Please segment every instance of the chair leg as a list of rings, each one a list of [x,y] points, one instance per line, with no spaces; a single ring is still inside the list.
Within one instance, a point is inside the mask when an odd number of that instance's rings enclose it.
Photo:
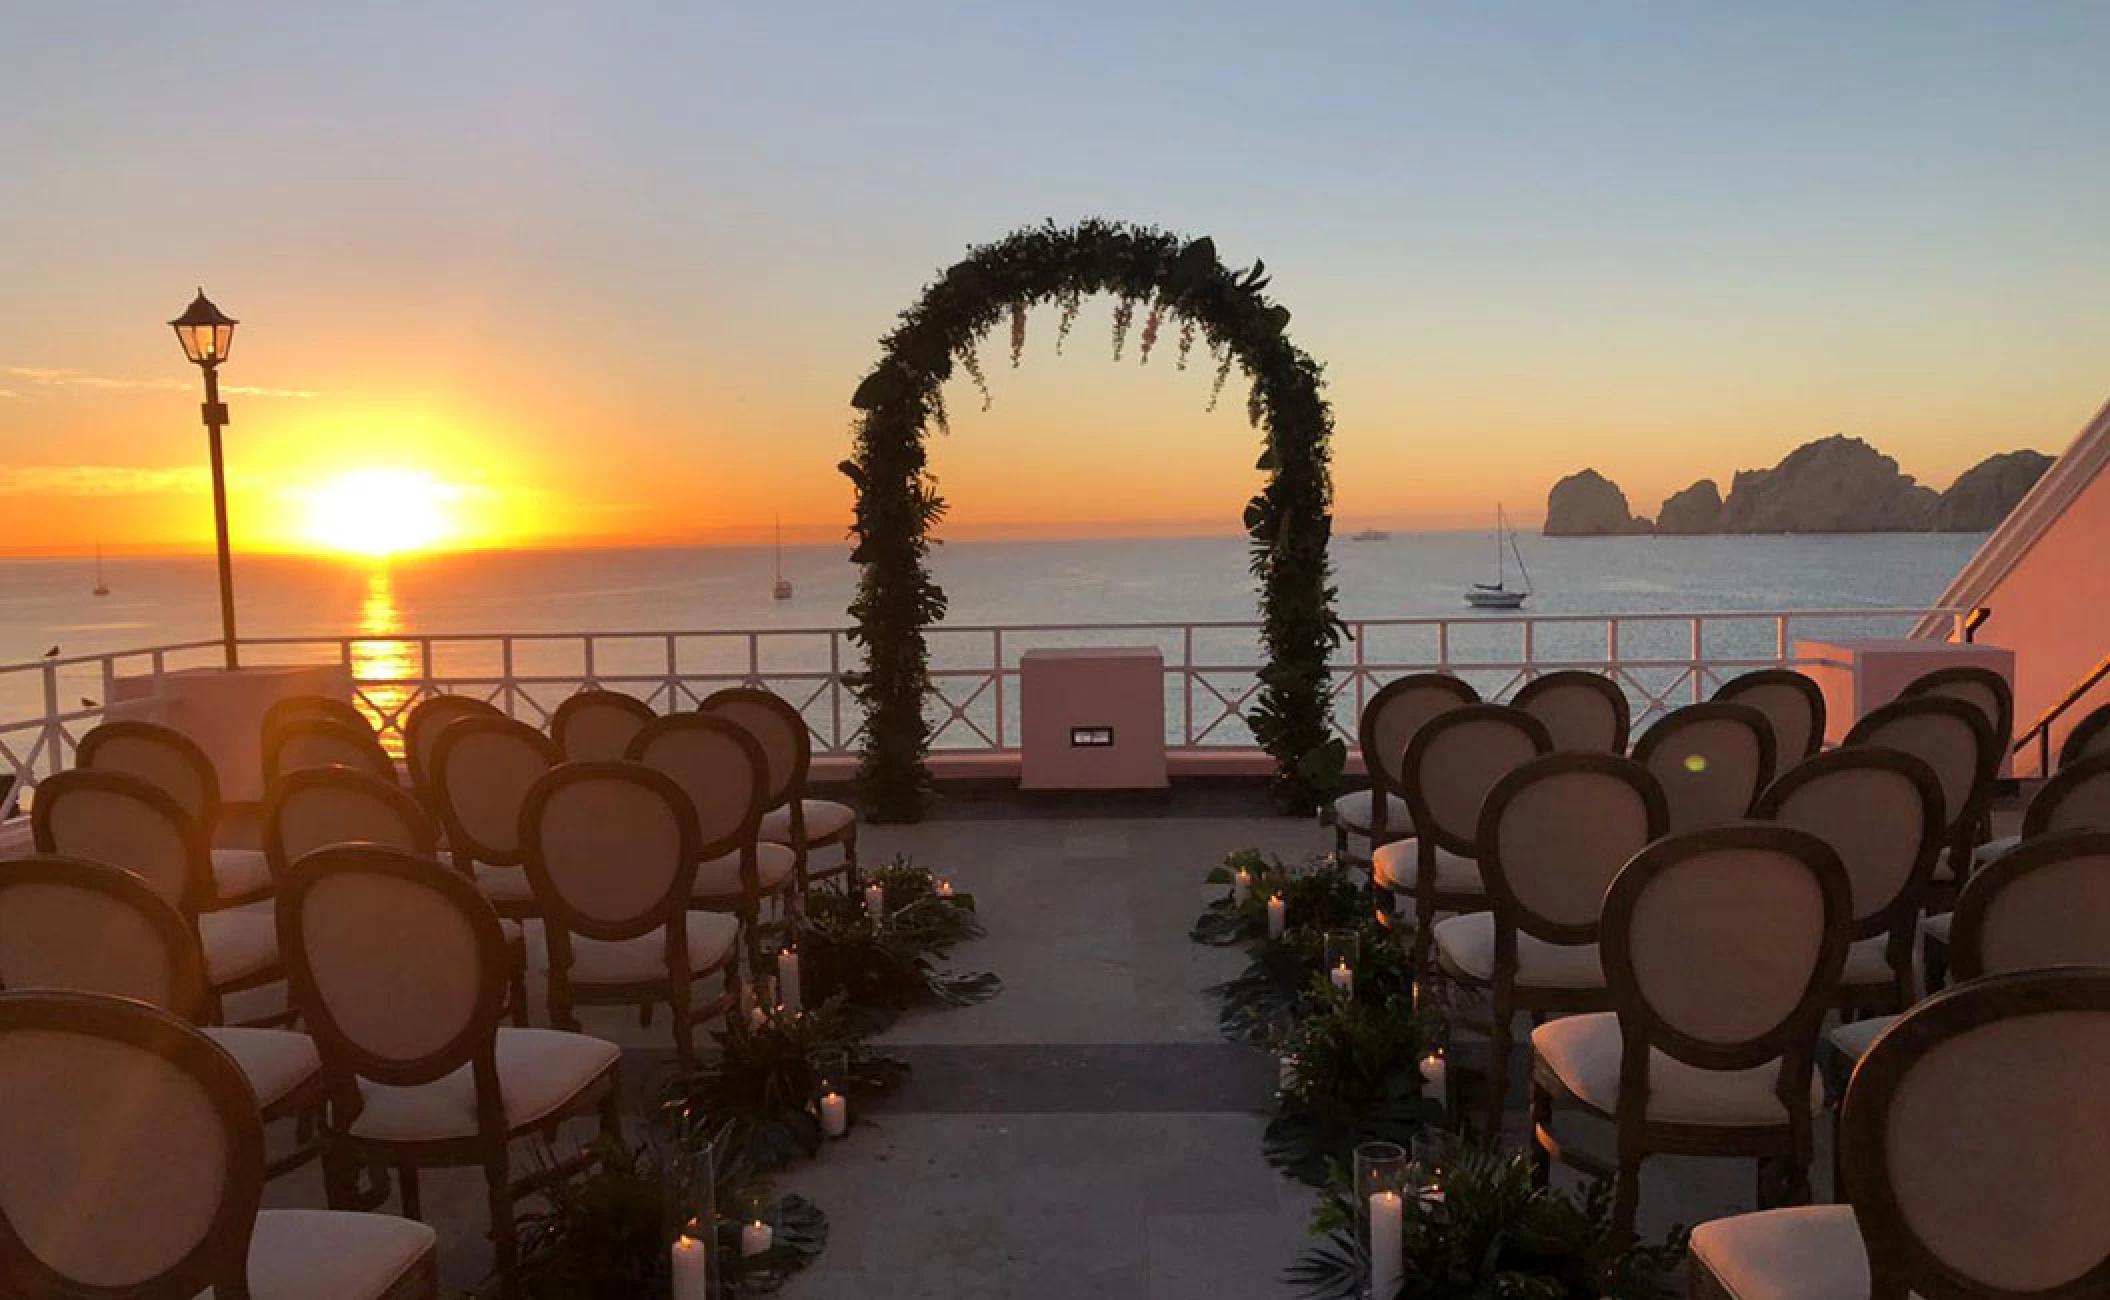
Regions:
[[[418,1170],[413,1164],[398,1164],[396,1173],[401,1196],[403,1216],[410,1219],[422,1221],[422,1204]]]
[[[513,1216],[514,1211],[509,1171],[503,1149],[493,1158],[487,1159],[484,1168],[495,1272],[500,1280],[500,1295],[507,1300],[517,1300],[520,1294],[517,1272],[517,1244]]]
[[[526,972],[526,957],[524,941],[515,957],[510,974],[511,1019],[515,1027],[526,1028],[530,1024]]]
[[[1642,1157],[1640,1152],[1626,1149],[1623,1143],[1617,1161],[1610,1229],[1614,1241],[1633,1241],[1638,1211]]]
[[[619,1066],[608,1075],[606,1092],[599,1105],[599,1119],[601,1136],[610,1143],[621,1144],[623,1137],[621,1110],[622,1094]]]
[[[695,1051],[694,1042],[694,1018],[689,987],[678,987],[670,990],[670,1017],[672,1021],[677,1060],[684,1067],[693,1064]]]
[[[1487,1076],[1488,1099],[1486,1108],[1484,1136],[1491,1142],[1499,1142],[1502,1131],[1502,1122],[1506,1101],[1509,1057],[1511,1050],[1511,1025],[1514,1015],[1511,995],[1498,983],[1492,994],[1492,1012],[1489,1041],[1490,1058]]]
[[[1552,1121],[1552,1096],[1534,1076],[1530,1088],[1529,1119],[1531,1127],[1531,1150],[1533,1183],[1541,1189],[1550,1184],[1550,1152],[1543,1139],[1550,1133]]]

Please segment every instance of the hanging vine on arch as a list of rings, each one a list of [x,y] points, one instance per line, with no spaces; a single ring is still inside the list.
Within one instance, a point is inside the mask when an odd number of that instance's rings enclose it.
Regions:
[[[975,249],[939,277],[882,342],[883,355],[852,396],[857,415],[853,456],[840,467],[856,486],[853,559],[863,571],[849,611],[866,663],[850,682],[866,713],[859,785],[869,813],[876,820],[912,820],[925,811],[932,791],[926,760],[933,731],[924,711],[931,685],[925,629],[946,612],[946,597],[926,567],[932,530],[946,509],[926,465],[927,426],[945,421],[942,387],[958,365],[987,393],[977,345],[1008,319],[1013,358],[1022,347],[1026,314],[1033,305],[1056,304],[1063,312],[1059,335],[1066,337],[1082,296],[1102,292],[1116,297],[1116,349],[1122,347],[1139,306],[1145,314],[1140,348],[1146,360],[1163,319],[1178,320],[1182,363],[1196,335],[1219,361],[1218,390],[1234,363],[1250,376],[1249,411],[1264,437],[1256,467],[1269,478],[1243,509],[1253,573],[1260,586],[1265,662],[1248,722],[1258,743],[1276,762],[1275,789],[1288,810],[1306,812],[1336,783],[1345,749],[1331,733],[1329,656],[1342,637],[1328,557],[1331,528],[1330,409],[1322,395],[1322,367],[1285,337],[1290,312],[1267,299],[1264,264],[1236,273],[1222,264],[1210,239],[1189,239],[1152,228],[1089,219],[1069,228],[1047,223]]]

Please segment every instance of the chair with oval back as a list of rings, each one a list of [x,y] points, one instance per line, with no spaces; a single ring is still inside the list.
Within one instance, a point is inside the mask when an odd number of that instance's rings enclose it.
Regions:
[[[2087,758],[2110,754],[2110,702],[2093,709],[2071,727],[2061,745],[2058,758],[2060,768]]]
[[[1438,910],[1463,913],[1485,909],[1489,903],[1476,861],[1481,811],[1487,795],[1506,773],[1553,749],[1546,727],[1537,718],[1507,705],[1485,703],[1455,706],[1428,720],[1412,737],[1399,768],[1415,831],[1414,839],[1391,841],[1373,852],[1372,877],[1377,889],[1413,895],[1415,906],[1411,959],[1417,980],[1427,973],[1432,930]]]
[[[797,888],[801,898],[810,881],[843,874],[853,889],[861,882],[857,859],[857,816],[854,807],[839,802],[809,798],[806,794],[811,765],[811,732],[795,705],[772,692],[753,688],[729,688],[715,692],[702,701],[697,711],[729,719],[749,730],[763,750],[770,772],[769,806],[758,830],[763,842],[791,847],[796,859]],[[813,849],[840,846],[843,858],[833,865],[816,871],[810,862]]]
[[[2110,969],[2069,968],[2004,974],[1958,985],[1909,1011],[1869,1049],[1846,1094],[1841,1126],[1847,1204],[1776,1210],[1702,1223],[1692,1234],[1690,1258],[1694,1300],[1722,1300],[1763,1295],[1772,1300],[1963,1300],[2076,1300],[2110,1292],[2110,1129],[2093,1122],[2110,1069]]]
[[[696,867],[703,858],[739,847],[728,839],[704,845],[689,798],[673,778],[641,763],[617,760],[566,763],[550,770],[530,789],[522,815],[525,862],[543,916],[549,957],[548,996],[552,1024],[577,1030],[573,1007],[583,1005],[670,1006],[677,1057],[684,1065],[694,1059],[694,1025],[733,1006],[740,925],[739,915],[690,909]],[[697,1012],[693,1007],[693,982],[713,973],[724,974],[724,994]],[[750,899],[740,913],[753,914],[758,900]]]
[[[1822,690],[1816,681],[1800,671],[1784,668],[1767,668],[1743,673],[1722,684],[1712,696],[1712,700],[1745,704],[1764,713],[1774,734],[1776,771],[1784,771],[1821,750],[1827,728],[1827,710]]]
[[[1510,702],[1513,706],[1533,715],[1545,724],[1557,750],[1626,754],[1631,722],[1631,705],[1622,687],[1602,673],[1576,669],[1549,672],[1525,682]]]
[[[1603,1166],[1556,1139],[1552,1122],[1556,1100],[1613,1123],[1617,1134],[1612,1231],[1631,1233],[1638,1207],[1641,1164],[1653,1153],[1750,1158],[1780,1170],[1788,1199],[1807,1201],[1816,1109],[1823,1099],[1812,1065],[1818,1032],[1843,966],[1852,914],[1849,879],[1834,849],[1812,835],[1774,824],[1740,823],[1669,836],[1645,848],[1621,871],[1605,897],[1600,930],[1602,960],[1617,1011],[1553,1020],[1533,1031],[1532,1119],[1541,1176],[1550,1157],[1599,1173]]]
[[[1903,752],[1870,745],[1817,754],[1785,772],[1762,792],[1752,816],[1811,833],[1832,846],[1845,865],[1852,887],[1853,913],[1851,939],[1836,1006],[1853,1013],[1896,1013],[1914,1002],[1913,945],[1925,892],[1942,849],[1946,822],[1939,779],[1924,761]]]
[[[1980,707],[1939,693],[1897,699],[1866,714],[1854,724],[1843,741],[1845,747],[1876,745],[1912,754],[1934,770],[1941,783],[1946,823],[1943,860],[1937,864],[1926,902],[1929,908],[1945,907],[1954,897],[1956,887],[1968,873],[1978,826],[1989,802],[2000,756],[1993,729]]]
[[[1411,813],[1404,797],[1398,765],[1415,733],[1435,715],[1460,705],[1481,702],[1477,691],[1466,681],[1445,673],[1420,673],[1392,680],[1372,695],[1363,708],[1358,727],[1358,744],[1370,786],[1338,796],[1332,805],[1337,851],[1346,858],[1351,835],[1369,839],[1372,849],[1412,834]]]
[[[598,1113],[603,1138],[620,1141],[619,1048],[600,1039],[561,1031],[500,1027],[506,1004],[507,953],[498,915],[471,881],[429,859],[372,845],[339,845],[315,851],[299,860],[277,891],[277,908],[293,997],[320,1050],[330,1105],[325,1148],[338,1162],[395,1168],[405,1215],[422,1216],[418,1171],[423,1168],[473,1166],[483,1170],[498,1274],[509,1291],[517,1291],[514,1204],[520,1196],[569,1176],[592,1162],[588,1154],[565,1160],[517,1180],[512,1174],[508,1143],[531,1133],[551,1133],[569,1118]]]
[[[559,704],[550,720],[549,733],[568,762],[621,760],[635,735],[658,716],[649,704],[635,696],[618,691],[590,687],[574,693]]]
[[[1660,719],[1636,741],[1632,757],[1649,769],[1665,789],[1673,833],[1702,829],[1745,819],[1776,769],[1773,734],[1764,714],[1751,705],[1711,701],[1677,708]]]
[[[394,763],[371,731],[330,719],[298,718],[285,721],[270,733],[263,752],[263,769],[267,786],[290,772],[319,767],[339,766],[361,771],[390,782],[399,781]]]
[[[316,719],[332,721],[378,736],[371,718],[353,702],[334,696],[315,693],[302,693],[278,699],[266,710],[259,732],[260,743],[267,743],[272,733],[285,724],[298,719]]]
[[[2004,755],[2012,742],[2014,704],[2011,685],[2005,676],[1991,669],[1976,665],[1956,665],[1934,670],[1917,677],[1902,689],[1899,698],[1906,699],[1933,696],[1960,700],[1979,710],[1993,728],[1995,748]]]
[[[135,873],[182,914],[198,940],[216,997],[269,985],[283,978],[277,933],[270,913],[246,908],[201,912],[199,900],[210,897],[211,875],[204,837],[180,804],[162,788],[121,772],[76,768],[41,781],[32,811],[32,831],[37,852],[92,861]]]
[[[1660,786],[1645,768],[1619,755],[1572,750],[1539,757],[1507,773],[1494,785],[1482,807],[1476,839],[1490,910],[1445,919],[1434,927],[1433,938],[1442,969],[1463,983],[1488,988],[1492,1010],[1486,1136],[1498,1137],[1508,1084],[1514,1014],[1610,1010],[1597,944],[1601,899],[1620,869],[1642,848],[1665,833],[1668,815]]]
[[[504,716],[478,713],[454,719],[433,741],[426,767],[428,785],[456,867],[471,880],[504,918],[527,919],[539,915],[533,889],[523,868],[521,813],[530,787],[562,759],[554,742],[531,725]]]
[[[482,699],[452,694],[434,694],[425,697],[410,707],[401,725],[404,761],[413,789],[438,816],[438,808],[432,803],[430,763],[433,748],[439,736],[449,724],[463,717],[505,717],[505,713],[496,706]]]
[[[2110,829],[2110,752],[2064,763],[2050,779],[2039,787],[2028,803],[2019,832],[2013,836],[1992,839],[1975,847],[1972,856],[1974,872],[2024,841],[2051,830],[2093,828]]]
[[[688,797],[695,816],[702,854],[692,889],[692,907],[737,913],[747,936],[750,971],[761,971],[759,902],[773,897],[780,900],[796,886],[795,859],[789,847],[761,842],[757,835],[770,791],[767,758],[747,729],[727,719],[698,712],[662,717],[646,728],[632,743],[629,760],[645,764],[671,777]]]
[[[260,1208],[266,1172],[262,1121],[243,1073],[222,1048],[174,1015],[138,1001],[92,994],[36,991],[0,995],[0,1294],[66,1300],[119,1296],[164,1300],[211,1293],[225,1300],[424,1300],[437,1296],[434,1231],[392,1216]]]
[[[215,1006],[196,937],[181,915],[141,877],[118,868],[79,859],[42,855],[0,864],[0,990],[47,989],[130,998],[156,1006],[197,1025],[205,1021]],[[309,1113],[322,1101],[320,1060],[308,1035],[279,1028],[207,1027],[201,1031],[229,1053],[248,1079],[265,1123]],[[306,1142],[268,1167],[273,1176],[302,1165],[317,1152]]]
[[[150,782],[171,794],[202,831],[209,844],[219,828],[222,808],[218,774],[208,754],[187,735],[170,727],[144,721],[124,720],[103,723],[82,737],[76,755],[77,767],[124,772]],[[259,901],[270,896],[271,879],[261,851],[234,847],[210,847],[209,852],[214,882],[213,897],[200,902],[201,907],[212,910]]]

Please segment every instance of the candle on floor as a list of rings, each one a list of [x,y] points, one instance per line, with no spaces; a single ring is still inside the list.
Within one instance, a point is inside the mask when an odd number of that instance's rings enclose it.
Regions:
[[[1287,1053],[1278,1058],[1278,1090],[1285,1092],[1291,1091],[1295,1087],[1297,1073],[1295,1058]]]
[[[1354,980],[1353,971],[1344,959],[1337,963],[1330,973],[1330,977],[1333,988],[1343,993],[1352,994],[1354,989]]]
[[[1234,875],[1234,901],[1242,903],[1248,896],[1251,888],[1252,880],[1251,874],[1246,869],[1240,868]]]
[[[939,897],[949,899],[954,897],[954,887],[950,879],[940,879],[937,884],[937,893]]]
[[[741,1250],[743,1257],[753,1257],[764,1253],[769,1250],[773,1241],[773,1230],[770,1225],[757,1219],[743,1226],[741,1236]]]
[[[868,917],[875,922],[883,919],[886,909],[885,893],[882,886],[876,883],[865,887],[865,906]]]
[[[708,1300],[707,1250],[704,1242],[693,1235],[698,1225],[692,1222],[671,1246],[672,1300]]]
[[[1279,939],[1284,936],[1286,929],[1286,904],[1282,896],[1278,893],[1269,898],[1267,908],[1267,931],[1269,939]]]
[[[1378,1192],[1369,1198],[1369,1242],[1371,1293],[1374,1300],[1389,1300],[1396,1295],[1404,1281],[1404,1200],[1398,1192],[1388,1190]]]
[[[820,1100],[820,1123],[825,1137],[838,1138],[845,1135],[847,1130],[847,1115],[846,1098],[840,1093],[832,1090],[825,1093]]]
[[[778,954],[777,966],[778,970],[779,999],[784,1009],[795,1013],[801,1010],[801,992],[799,958],[795,948],[787,947]]]
[[[1425,1095],[1447,1105],[1447,1062],[1442,1052],[1431,1052],[1420,1061],[1420,1069],[1424,1082]]]

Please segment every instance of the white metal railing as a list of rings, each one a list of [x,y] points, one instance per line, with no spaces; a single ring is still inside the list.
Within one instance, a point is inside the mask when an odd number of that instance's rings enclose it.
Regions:
[[[807,718],[818,754],[841,755],[856,750],[862,722],[844,679],[862,660],[844,628],[254,637],[240,641],[244,664],[343,664],[353,679],[356,698],[393,742],[411,705],[436,692],[474,694],[541,726],[564,697],[588,683],[635,693],[663,712],[691,706],[726,685],[762,685],[790,698]],[[1568,667],[1606,672],[1633,701],[1636,730],[1673,707],[1706,698],[1727,677],[1757,667],[1798,664],[1797,639],[1903,634],[1921,620],[1942,617],[1961,629],[1963,609],[1888,608],[1353,619],[1335,661],[1333,724],[1352,744],[1362,704],[1379,684],[1409,671],[1450,671],[1470,680],[1485,698],[1504,699],[1531,676]],[[1243,716],[1259,690],[1259,625],[1250,621],[1035,625],[940,625],[930,629],[934,749],[953,752],[1008,752],[1017,746],[1019,656],[1033,648],[1155,646],[1166,659],[1166,740],[1175,749],[1244,748],[1253,744]],[[68,766],[75,745],[121,691],[152,694],[162,674],[217,664],[219,642],[196,641],[0,666],[0,818],[14,815],[37,778]]]

